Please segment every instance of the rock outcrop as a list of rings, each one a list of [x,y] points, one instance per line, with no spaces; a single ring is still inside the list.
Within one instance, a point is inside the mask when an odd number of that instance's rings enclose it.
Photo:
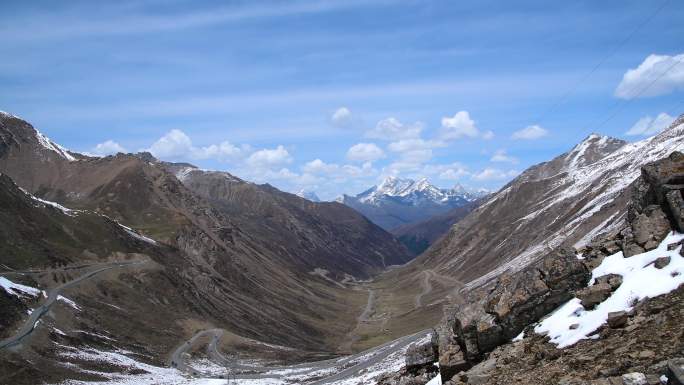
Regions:
[[[469,293],[467,305],[456,308],[452,316],[446,319],[442,331],[439,362],[444,382],[458,372],[479,362],[486,354],[520,334],[523,329],[571,298],[575,291],[585,286],[590,278],[589,271],[570,250],[562,249],[523,271],[513,275],[502,275],[494,284]]]

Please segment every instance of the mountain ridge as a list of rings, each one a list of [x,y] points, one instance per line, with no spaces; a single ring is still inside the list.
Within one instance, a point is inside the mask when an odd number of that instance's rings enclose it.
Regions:
[[[472,202],[489,193],[485,191],[469,190],[457,184],[454,188],[448,189],[439,188],[429,183],[427,177],[416,180],[389,176],[380,184],[372,187],[354,196],[344,195],[338,198],[337,201],[355,209],[383,228],[390,230],[400,226],[422,221],[436,215],[443,214],[452,209]]]

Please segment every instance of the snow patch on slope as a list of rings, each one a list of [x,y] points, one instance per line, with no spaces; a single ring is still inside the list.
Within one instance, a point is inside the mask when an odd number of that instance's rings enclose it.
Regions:
[[[39,296],[41,292],[40,290],[32,287],[16,283],[15,283],[4,277],[0,277],[0,285],[8,294],[20,297],[32,296],[35,297]]]
[[[592,273],[591,286],[597,278],[609,274],[620,274],[623,278],[623,282],[608,299],[601,303],[593,310],[585,310],[578,298],[574,298],[562,306],[534,328],[537,333],[550,335],[552,342],[557,344],[560,349],[574,344],[580,340],[587,338],[601,326],[606,323],[610,312],[625,311],[630,311],[638,300],[650,298],[669,293],[684,283],[684,257],[680,256],[681,245],[668,251],[668,245],[684,240],[684,234],[674,233],[667,236],[656,249],[627,258],[620,252],[607,257],[602,262]],[[670,263],[661,269],[655,267],[652,262],[661,257],[670,257]],[[574,329],[569,328],[574,324],[579,326]]]
[[[77,159],[70,154],[69,150],[53,142],[47,137],[41,133],[41,132],[34,128],[36,137],[41,146],[47,149],[55,152],[61,156],[69,161],[76,161]]]
[[[131,228],[122,224],[117,221],[115,221],[119,226],[125,230],[128,234],[137,239],[153,245],[157,245],[156,241],[148,237],[141,235]]]

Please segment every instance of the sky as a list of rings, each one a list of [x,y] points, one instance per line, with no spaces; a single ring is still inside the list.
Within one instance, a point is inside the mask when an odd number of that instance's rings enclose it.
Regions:
[[[684,58],[684,4],[680,1],[431,1],[348,0],[276,1],[173,1],[145,0],[136,2],[4,1],[0,19],[0,109],[24,118],[56,142],[72,150],[92,154],[149,151],[161,160],[190,162],[202,168],[227,171],[246,180],[270,184],[287,191],[309,190],[326,199],[362,191],[389,176],[425,178],[446,189],[458,183],[471,188],[497,189],[531,165],[550,159],[568,150],[592,132],[635,141],[656,133],[684,111]]]

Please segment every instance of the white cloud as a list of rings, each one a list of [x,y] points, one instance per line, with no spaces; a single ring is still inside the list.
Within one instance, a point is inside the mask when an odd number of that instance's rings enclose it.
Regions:
[[[233,161],[242,159],[253,150],[247,145],[236,146],[227,141],[224,141],[217,145],[211,145],[206,147],[196,148],[193,147],[191,157],[198,159],[215,159],[223,161]]]
[[[405,139],[390,143],[387,148],[392,152],[399,154],[399,159],[393,163],[388,168],[395,174],[404,171],[414,171],[418,169],[425,163],[431,160],[433,156],[433,148],[446,146],[444,142],[420,139],[419,137],[412,139]]]
[[[630,69],[624,74],[622,79],[614,93],[616,97],[624,99],[631,99],[637,97],[645,97],[661,95],[684,89],[684,54],[680,54],[676,56],[660,55],[651,54],[636,68]],[[647,88],[646,92],[640,93]]]
[[[292,163],[292,158],[288,151],[281,145],[274,149],[262,149],[251,154],[246,161],[249,166],[260,168],[266,168]]]
[[[422,123],[418,122],[409,125],[405,125],[395,118],[389,117],[378,122],[374,128],[365,133],[365,137],[386,140],[395,140],[418,138],[420,135],[424,127]]]
[[[350,127],[353,122],[353,116],[351,112],[348,108],[344,107],[340,107],[332,114],[331,118],[331,122],[334,126],[343,128]]]
[[[665,113],[660,113],[655,119],[649,116],[643,117],[636,122],[626,133],[626,135],[633,136],[639,135],[648,136],[656,134],[669,126],[674,122],[675,118]]]
[[[303,165],[301,170],[305,173],[326,178],[334,181],[338,183],[346,181],[350,179],[370,177],[377,174],[377,170],[373,168],[371,162],[365,162],[361,167],[350,165],[341,165],[333,163],[327,163],[318,158]]]
[[[366,162],[367,161],[373,162],[386,156],[383,150],[373,143],[358,143],[349,148],[346,155],[347,159],[354,161]]]
[[[191,140],[183,131],[177,129],[173,129],[155,142],[148,150],[151,153],[158,158],[174,159],[191,157],[193,148]]]
[[[108,140],[98,144],[93,148],[91,152],[96,155],[101,156],[109,155],[119,153],[127,153],[127,150],[118,143],[112,140]]]
[[[222,161],[239,161],[243,159],[252,152],[252,148],[248,145],[236,146],[225,140],[219,144],[214,144],[204,147],[195,147],[192,142],[189,136],[182,131],[174,128],[151,145],[147,150],[157,158],[174,160],[185,159],[194,159],[198,160],[211,159]]]
[[[446,180],[458,180],[466,176],[471,175],[466,166],[458,162],[455,162],[450,164],[435,164],[425,165],[422,171],[425,175],[436,175],[439,179]]]
[[[472,176],[473,179],[481,181],[494,180],[501,180],[510,179],[518,175],[520,173],[515,170],[504,171],[494,168],[486,168],[478,173],[477,173]]]
[[[482,133],[482,139],[486,140],[490,140],[494,138],[495,135],[493,131],[489,130]]]
[[[459,111],[452,117],[443,117],[441,121],[442,127],[442,131],[441,138],[445,140],[451,140],[466,137],[475,138],[480,134],[478,129],[467,111]]]
[[[515,132],[512,135],[512,139],[521,140],[534,140],[548,135],[548,132],[549,131],[538,125],[531,125]]]
[[[490,161],[495,162],[499,162],[516,164],[518,163],[518,159],[514,157],[507,154],[505,150],[501,149],[502,150],[497,150],[494,154],[490,159]]]

